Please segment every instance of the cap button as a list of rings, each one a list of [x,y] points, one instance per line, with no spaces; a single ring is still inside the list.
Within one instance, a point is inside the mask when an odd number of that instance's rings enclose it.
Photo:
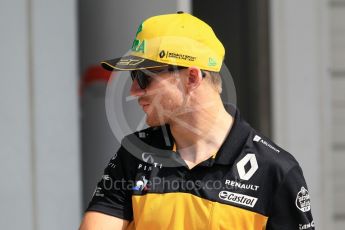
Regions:
[[[183,14],[185,12],[181,11],[178,11],[177,14]]]

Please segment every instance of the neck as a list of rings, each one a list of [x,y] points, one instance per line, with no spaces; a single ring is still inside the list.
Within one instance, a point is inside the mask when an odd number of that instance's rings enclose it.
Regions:
[[[189,163],[193,165],[197,164],[215,154],[223,143],[229,132],[233,123],[233,119],[230,114],[227,113],[221,101],[220,100],[208,105],[198,106],[194,106],[193,109],[194,110],[177,117],[170,125],[171,132],[175,140],[176,147],[180,154],[187,164]]]

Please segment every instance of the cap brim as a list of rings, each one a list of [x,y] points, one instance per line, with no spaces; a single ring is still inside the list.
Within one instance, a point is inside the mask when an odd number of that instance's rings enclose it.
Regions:
[[[161,67],[168,66],[168,64],[158,62],[143,58],[135,56],[129,55],[131,56],[127,56],[109,60],[101,62],[102,67],[107,70],[112,71],[112,70],[125,71],[135,70],[146,69]]]

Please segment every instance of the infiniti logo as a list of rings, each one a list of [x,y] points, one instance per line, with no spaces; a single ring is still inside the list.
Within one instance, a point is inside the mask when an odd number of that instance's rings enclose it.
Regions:
[[[142,154],[142,158],[144,162],[150,163],[153,164],[154,163],[154,159],[152,155],[150,153],[144,152]]]

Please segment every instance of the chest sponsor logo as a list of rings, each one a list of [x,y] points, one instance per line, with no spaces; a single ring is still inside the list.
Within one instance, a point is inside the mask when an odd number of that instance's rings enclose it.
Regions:
[[[227,191],[221,191],[219,194],[219,198],[226,201],[242,205],[249,207],[254,207],[258,199],[257,198],[241,194],[231,192]]]
[[[259,187],[258,185],[249,184],[245,184],[237,181],[229,180],[225,180],[225,185],[230,186],[235,188],[249,190],[256,191],[260,188]]]
[[[306,189],[302,186],[300,191],[297,193],[296,202],[295,202],[298,209],[302,211],[302,212],[306,212],[311,210],[311,206],[310,197],[308,190]]]
[[[115,153],[113,157],[111,159],[108,165],[109,167],[114,168],[116,167],[115,160],[117,157],[117,153]]]
[[[137,181],[136,180],[136,185],[134,186],[132,190],[136,191],[140,191],[147,190],[147,186],[148,180],[144,177],[146,176],[142,176],[142,179]]]
[[[257,170],[258,169],[258,165],[255,154],[251,153],[248,153],[248,154],[236,164],[237,168],[240,179],[245,180],[249,180],[254,174]]]
[[[278,153],[280,153],[280,150],[279,150],[264,140],[260,137],[261,136],[256,135],[255,136],[253,139],[254,142],[258,142],[268,147],[274,151]]]
[[[145,171],[152,171],[152,166],[147,165],[139,163],[137,169],[141,169]]]
[[[163,167],[162,163],[159,163],[155,162],[155,161],[151,153],[145,152],[143,152],[142,155],[142,159],[144,162],[152,164],[154,168],[155,167],[161,168]],[[143,167],[143,165],[139,164],[138,167],[138,169]]]
[[[150,153],[144,152],[142,154],[142,158],[144,162],[148,163],[152,163],[153,164],[154,163],[154,159],[152,155]]]

